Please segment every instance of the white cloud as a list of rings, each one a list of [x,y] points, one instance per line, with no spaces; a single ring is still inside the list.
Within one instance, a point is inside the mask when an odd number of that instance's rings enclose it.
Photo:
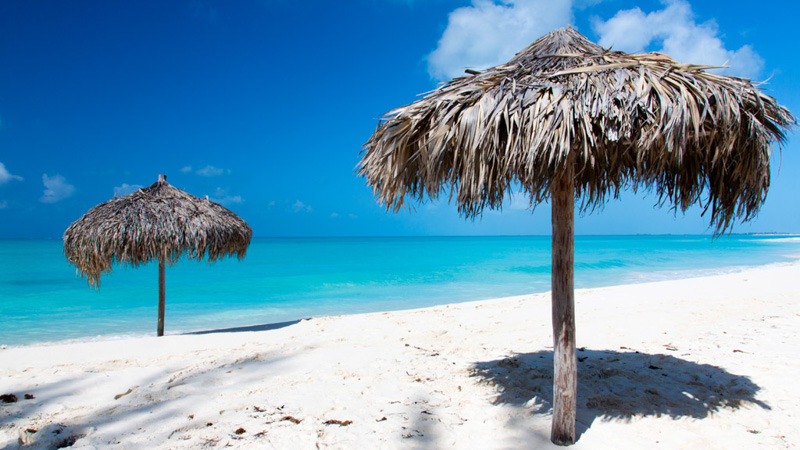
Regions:
[[[447,26],[434,50],[427,58],[429,74],[435,79],[444,80],[464,75],[465,68],[482,69],[504,63],[540,36],[572,22],[575,8],[585,10],[601,0],[472,0],[472,5],[455,9],[449,14]],[[731,66],[720,72],[747,77],[757,77],[765,64],[762,59],[748,44],[736,50],[726,49],[719,35],[715,22],[696,23],[690,4],[684,0],[664,0],[664,9],[646,13],[638,8],[622,10],[606,22],[597,18],[592,25],[594,30],[599,36],[601,45],[628,52],[641,52],[653,48],[668,54],[679,62]]]
[[[43,195],[40,199],[41,202],[46,203],[56,203],[71,196],[74,192],[75,188],[71,184],[67,183],[65,178],[62,176],[57,174],[51,177],[46,174],[42,174],[42,181],[45,188]]]
[[[0,185],[1,185],[13,180],[20,181],[24,179],[19,176],[11,174],[5,167],[5,165],[0,161]]]
[[[334,212],[332,213],[331,213],[330,217],[333,218],[338,218],[340,215],[338,213]]]
[[[114,191],[114,197],[124,196],[135,192],[144,186],[138,185],[131,185],[124,183],[120,186],[113,187]]]
[[[430,76],[441,81],[463,75],[466,68],[483,69],[507,62],[511,57],[541,36],[557,28],[565,26],[572,21],[573,0],[473,0],[472,6],[462,7],[451,12],[448,18],[448,25],[438,43],[437,47],[428,57],[428,69]]]
[[[356,215],[351,213],[347,215],[349,216],[348,217],[352,219],[356,219],[359,217]]]
[[[748,44],[736,50],[727,50],[718,35],[718,28],[715,22],[696,23],[690,4],[683,0],[666,0],[664,9],[647,13],[638,8],[620,11],[613,17],[605,22],[597,18],[593,24],[593,28],[600,38],[598,43],[602,46],[628,52],[642,52],[653,46],[680,62],[713,65],[729,65],[721,73],[751,78],[758,77],[765,62]]]
[[[210,177],[219,176],[227,173],[227,174],[231,173],[229,169],[224,169],[215,167],[211,165],[208,165],[201,169],[198,169],[195,173],[201,176]]]
[[[296,213],[303,212],[309,213],[313,211],[313,208],[299,200],[296,201],[296,202],[291,205],[291,210]]]
[[[243,201],[242,197],[238,195],[229,195],[227,190],[217,187],[213,195],[209,196],[210,200],[225,206],[242,203]]]
[[[230,169],[219,168],[212,165],[206,165],[205,167],[201,168],[195,170],[190,164],[181,168],[180,172],[187,174],[192,172],[200,176],[208,177],[212,177],[224,175],[232,173]]]
[[[5,209],[8,205],[7,201],[3,200],[4,201],[0,201],[0,209]]]

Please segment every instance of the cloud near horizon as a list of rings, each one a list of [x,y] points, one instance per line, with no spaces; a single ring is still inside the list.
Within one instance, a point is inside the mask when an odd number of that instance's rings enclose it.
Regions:
[[[513,194],[508,200],[504,202],[505,206],[512,210],[528,210],[532,209],[532,207],[530,199],[530,195],[522,191],[518,191]]]
[[[11,174],[6,168],[4,163],[0,162],[0,185],[7,183],[11,181],[23,181],[23,178],[20,176]]]
[[[64,199],[71,197],[75,190],[74,186],[68,183],[64,177],[58,174],[51,176],[44,174],[42,176],[42,181],[45,188],[42,197],[40,198],[40,202],[45,203],[56,203]]]
[[[114,193],[114,197],[124,196],[135,192],[144,186],[133,184],[135,185],[130,185],[124,182],[121,186],[117,186],[113,188]]]
[[[209,177],[218,176],[225,174],[230,174],[230,170],[226,169],[218,168],[211,165],[208,165],[201,169],[198,169],[195,173],[201,176]]]
[[[448,23],[436,47],[427,57],[429,75],[436,80],[443,81],[463,75],[465,69],[484,69],[505,63],[517,53],[542,35],[573,22],[575,9],[580,9],[584,15],[599,1],[579,0],[472,0],[472,5],[453,10],[448,17]],[[663,9],[646,13],[639,8],[621,10],[608,20],[594,18],[591,29],[599,36],[599,45],[631,53],[656,50],[667,54],[679,62],[715,65],[729,65],[728,69],[719,69],[720,73],[751,78],[759,77],[765,62],[748,44],[736,50],[727,49],[720,38],[717,25],[712,21],[697,24],[690,4],[684,0],[662,0]]]
[[[718,65],[726,64],[728,68],[719,70],[720,73],[750,78],[759,77],[765,62],[748,44],[736,50],[727,50],[718,35],[719,31],[715,22],[696,23],[691,6],[686,0],[666,0],[664,9],[647,13],[638,8],[618,11],[611,19],[604,21],[598,18],[593,21],[592,28],[600,36],[599,45],[631,53],[648,51],[654,46],[677,61],[683,63]]]
[[[291,210],[296,213],[305,212],[305,213],[309,213],[313,211],[313,209],[310,205],[306,205],[303,201],[297,200],[291,206]]]
[[[209,200],[213,201],[220,204],[224,206],[228,206],[234,204],[239,204],[243,202],[243,198],[239,195],[229,195],[226,189],[224,189],[217,187],[213,195],[209,195]]]
[[[207,177],[212,177],[231,174],[231,170],[227,169],[219,168],[212,165],[206,165],[205,167],[194,170],[192,166],[185,166],[180,169],[180,172],[185,173],[194,173],[197,175]]]

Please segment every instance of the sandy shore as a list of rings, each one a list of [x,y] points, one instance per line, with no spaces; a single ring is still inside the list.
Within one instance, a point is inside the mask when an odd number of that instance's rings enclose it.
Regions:
[[[0,448],[50,447],[73,444],[73,448],[101,448],[121,443],[124,448],[192,448],[233,446],[243,448],[549,448],[552,350],[549,295],[542,294],[405,311],[312,319],[270,330],[0,349],[0,394],[15,394],[17,402],[0,404]],[[783,264],[721,276],[578,291],[576,296],[579,357],[578,442],[574,448],[600,449],[639,448],[786,448],[800,446],[800,357],[800,264]]]

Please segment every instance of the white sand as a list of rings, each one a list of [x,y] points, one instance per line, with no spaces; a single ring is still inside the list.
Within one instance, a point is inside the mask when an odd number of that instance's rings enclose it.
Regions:
[[[275,330],[25,347],[0,350],[0,394],[15,393],[19,402],[0,405],[0,448],[15,448],[23,442],[47,448],[74,442],[74,448],[101,448],[121,443],[124,448],[192,448],[233,446],[243,448],[549,448],[551,377],[551,333],[549,295],[542,294],[405,311],[313,319]],[[800,265],[786,263],[723,276],[577,291],[579,357],[578,448],[786,448],[800,446],[800,357]]]

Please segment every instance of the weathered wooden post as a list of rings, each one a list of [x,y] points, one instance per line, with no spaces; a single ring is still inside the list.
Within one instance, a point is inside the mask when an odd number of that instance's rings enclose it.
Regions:
[[[159,282],[158,286],[159,298],[158,312],[157,331],[157,336],[163,336],[164,334],[165,299],[165,256],[164,251],[162,248],[159,257]],[[159,174],[158,179],[159,182],[166,182],[166,175],[162,174]]]
[[[159,257],[159,283],[158,288],[159,296],[158,313],[157,336],[163,336],[164,334],[165,299],[165,259],[163,253]]]
[[[554,379],[553,418],[551,432],[551,441],[558,445],[572,445],[575,441],[577,376],[574,293],[574,169],[572,163],[572,158],[568,158],[567,167],[553,183],[550,192],[552,211],[552,281],[552,315],[554,346]]]

